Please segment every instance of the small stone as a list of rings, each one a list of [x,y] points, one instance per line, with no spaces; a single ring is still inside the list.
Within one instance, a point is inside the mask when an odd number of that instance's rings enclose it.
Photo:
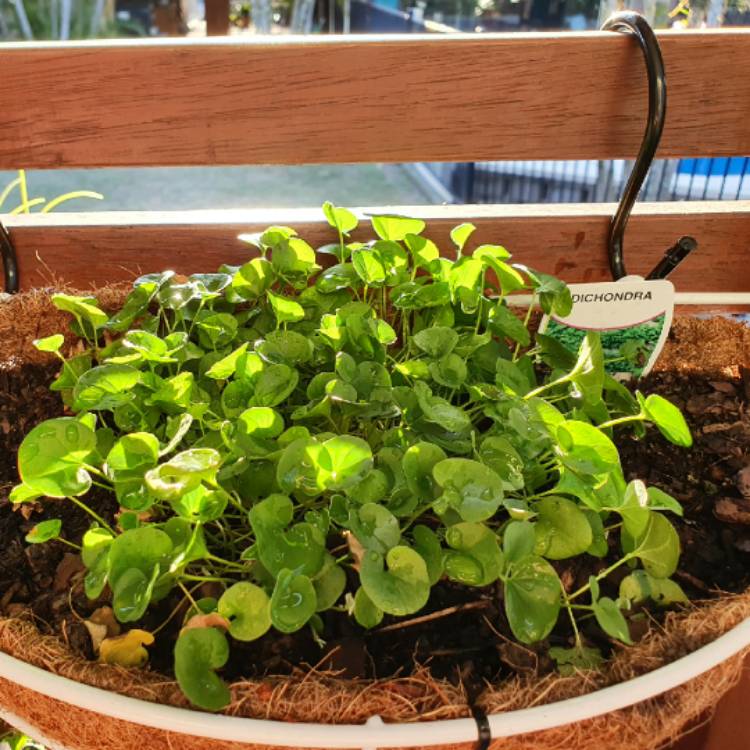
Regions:
[[[710,384],[715,390],[726,394],[735,395],[736,391],[735,387],[732,383],[725,381],[711,381]]]
[[[750,465],[747,465],[737,473],[736,480],[736,484],[740,492],[744,498],[750,500]]]
[[[714,515],[722,522],[734,524],[745,524],[750,525],[750,504],[742,501],[728,498],[722,498],[717,501],[714,507]]]

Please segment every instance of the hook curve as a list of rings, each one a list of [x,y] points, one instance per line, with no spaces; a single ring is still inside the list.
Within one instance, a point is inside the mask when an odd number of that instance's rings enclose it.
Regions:
[[[667,92],[665,70],[660,48],[653,30],[645,18],[638,13],[631,11],[614,13],[602,25],[601,30],[630,33],[637,39],[644,55],[648,77],[648,113],[646,130],[634,165],[611,223],[608,235],[608,251],[610,269],[615,281],[626,275],[623,251],[623,237],[633,206],[651,165],[662,134],[666,115]]]

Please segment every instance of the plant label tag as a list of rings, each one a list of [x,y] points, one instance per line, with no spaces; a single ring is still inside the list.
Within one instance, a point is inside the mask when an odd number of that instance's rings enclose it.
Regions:
[[[573,303],[572,313],[563,318],[547,315],[542,318],[539,331],[553,338],[576,354],[587,331],[600,331],[606,371],[620,379],[640,378],[650,371],[660,354],[671,326],[675,295],[673,284],[667,280],[648,280],[635,276],[628,276],[618,281],[569,285]]]

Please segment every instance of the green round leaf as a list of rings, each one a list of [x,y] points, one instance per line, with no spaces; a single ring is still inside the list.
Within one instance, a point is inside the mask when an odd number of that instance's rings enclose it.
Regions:
[[[379,553],[372,551],[367,552],[362,559],[360,574],[361,584],[368,596],[376,606],[384,612],[400,616],[411,614],[420,610],[428,601],[430,589],[430,583],[426,565],[419,553],[409,547],[397,546],[389,550],[385,558]],[[386,563],[388,570],[383,569]]]
[[[642,405],[648,419],[652,421],[663,435],[671,442],[681,447],[691,447],[693,442],[691,433],[683,415],[677,407],[666,399],[656,394],[652,394],[645,398]]]
[[[535,526],[526,521],[512,521],[505,529],[503,536],[503,552],[508,563],[515,563],[532,554],[534,551],[536,541],[535,530]]]
[[[280,414],[272,408],[266,407],[251,407],[240,414],[236,423],[236,435],[241,445],[244,438],[262,439],[278,437],[284,430],[284,421]]]
[[[192,522],[208,522],[220,519],[228,503],[228,494],[222,489],[212,490],[200,485],[190,491],[184,493],[169,503],[177,515]]]
[[[323,205],[323,212],[329,224],[343,234],[345,234],[355,229],[358,224],[358,220],[354,214],[345,208],[337,207],[327,200]]]
[[[149,603],[157,577],[162,571],[167,569],[173,550],[173,542],[165,532],[151,526],[144,526],[124,532],[114,539],[109,548],[109,581],[113,591],[113,608],[118,619],[122,622],[131,622],[140,619]]]
[[[471,420],[462,408],[452,405],[449,401],[433,395],[431,389],[424,382],[418,381],[414,383],[413,392],[417,399],[418,404],[426,420],[439,426],[452,433],[461,433],[471,428]]]
[[[680,586],[672,580],[655,578],[642,570],[636,570],[621,581],[619,589],[619,597],[627,600],[634,604],[640,604],[649,598],[662,607],[676,603],[688,602],[688,598]]]
[[[499,436],[491,436],[484,439],[480,446],[479,455],[482,462],[500,476],[505,491],[519,490],[524,487],[525,481],[523,473],[524,465],[522,458],[507,438]]]
[[[286,400],[295,389],[299,380],[299,374],[296,370],[284,364],[279,363],[270,365],[263,369],[257,378],[253,395],[251,405],[265,407],[274,407]]]
[[[459,388],[466,381],[468,374],[466,363],[459,355],[452,353],[429,363],[429,371],[433,380],[439,384],[452,389]]]
[[[321,612],[329,609],[335,605],[343,593],[346,587],[346,574],[344,570],[340,565],[336,564],[335,560],[331,555],[327,555],[325,564],[321,571],[313,580],[313,585],[315,589],[317,602],[316,611]]]
[[[505,611],[513,634],[520,642],[529,644],[542,640],[547,637],[556,624],[561,604],[561,583],[554,568],[542,558],[529,556],[512,566],[510,576],[505,581]]]
[[[243,300],[257,300],[270,287],[274,280],[275,275],[271,263],[264,258],[254,258],[239,269],[235,274],[232,280],[231,289],[236,296]]]
[[[618,450],[612,441],[599,429],[588,423],[572,420],[567,420],[557,428],[557,435],[559,444],[556,448],[566,465],[578,473],[593,475],[604,474],[620,467],[620,462]]]
[[[169,461],[145,473],[146,486],[157,498],[170,501],[179,499],[181,494],[189,492],[199,486],[204,479],[212,482],[221,463],[221,455],[215,450],[211,448],[193,448],[178,453]]]
[[[292,299],[282,296],[274,294],[268,290],[267,296],[272,308],[278,324],[293,322],[298,322],[304,318],[304,310],[300,304]]]
[[[361,586],[355,593],[353,605],[353,614],[358,624],[367,629],[371,629],[378,626],[382,620],[384,615],[383,611],[374,604],[365,591]]]
[[[155,436],[149,433],[138,432],[121,437],[114,445],[107,455],[106,464],[112,472],[147,470],[157,464],[159,455],[159,442]]]
[[[309,338],[295,331],[287,330],[278,330],[267,333],[264,341],[256,342],[256,352],[262,356],[264,360],[270,363],[277,363],[288,364],[292,367],[309,362],[313,355],[314,345]]]
[[[108,318],[107,314],[100,309],[96,299],[92,297],[83,297],[59,293],[52,295],[51,300],[55,307],[63,311],[71,313],[82,326],[85,333],[90,336],[107,322]]]
[[[62,528],[62,521],[59,519],[51,519],[37,523],[25,537],[26,542],[32,544],[43,543],[58,538]]]
[[[270,612],[272,622],[275,628],[284,633],[292,633],[303,627],[315,613],[317,608],[317,598],[314,586],[308,577],[288,569],[284,569],[279,572],[271,599]]]
[[[246,342],[224,357],[216,361],[205,373],[206,377],[218,380],[225,380],[235,374],[240,359],[246,352],[249,343]]]
[[[91,477],[82,465],[91,459],[92,453],[96,446],[96,436],[94,430],[82,422],[71,417],[62,417],[43,422],[31,430],[24,439],[18,451],[18,467],[20,476],[25,486],[34,492],[51,497],[60,498],[85,494],[91,486]]]
[[[485,586],[495,581],[500,574],[503,564],[503,556],[500,550],[497,537],[488,527],[479,523],[459,523],[448,527],[446,534],[446,541],[453,551],[446,552],[444,561],[445,573],[450,578],[464,584],[474,586]]]
[[[316,465],[317,485],[320,490],[341,490],[357,482],[371,470],[373,465],[373,458],[371,448],[365,440],[353,436],[344,435],[334,437],[322,443],[316,457]]]
[[[409,489],[421,502],[430,501],[434,496],[433,468],[446,458],[446,454],[440,447],[428,442],[422,441],[409,447],[403,457],[403,472]]]
[[[271,261],[274,269],[281,274],[306,277],[316,269],[315,258],[315,251],[307,242],[297,237],[290,236],[286,238],[276,237],[272,245]],[[267,238],[268,230],[263,236]]]
[[[684,512],[680,503],[674,498],[657,487],[648,487],[647,491],[648,505],[649,509],[657,511],[669,511],[674,513],[679,516],[683,516]]]
[[[637,542],[634,553],[641,561],[645,570],[653,577],[661,579],[669,578],[677,569],[680,553],[680,541],[678,533],[669,521],[662,515],[652,511],[643,536]]]
[[[595,331],[588,331],[579,348],[577,361],[570,375],[571,379],[581,393],[585,404],[593,405],[601,402],[605,376],[604,357],[600,334]]]
[[[627,644],[632,644],[629,631],[628,624],[616,602],[610,598],[602,597],[595,602],[593,606],[594,614],[598,624],[608,635]]]
[[[174,657],[175,675],[182,691],[195,706],[210,711],[218,711],[228,705],[231,699],[230,691],[214,671],[224,666],[229,658],[229,648],[227,640],[223,633],[214,628],[195,628],[181,632],[175,646]]]
[[[153,334],[146,331],[138,330],[130,330],[126,334],[121,343],[124,348],[138,353],[140,357],[147,361],[161,363],[173,363],[177,361],[174,357],[168,356],[168,345],[164,340]]]
[[[404,243],[412,254],[414,265],[421,268],[428,268],[431,263],[440,257],[440,252],[436,244],[432,241],[424,237],[414,234],[406,234],[404,238]]]
[[[110,410],[127,403],[134,398],[133,388],[140,382],[141,374],[137,369],[128,365],[104,364],[93,368],[83,373],[78,379],[73,390],[73,407],[76,411],[99,410]]]
[[[461,254],[469,238],[476,229],[475,225],[468,223],[463,223],[451,229],[450,236],[452,241],[457,247],[459,255]]]
[[[425,229],[425,222],[419,219],[415,219],[398,215],[383,215],[374,215],[370,217],[372,226],[377,235],[383,240],[400,241],[405,238],[407,234],[418,235]]]
[[[138,568],[128,568],[117,575],[116,579],[110,578],[110,583],[112,590],[112,608],[117,619],[124,623],[137,621],[143,616],[153,596],[154,586],[159,573],[159,566],[155,564],[148,575]]]
[[[384,555],[388,550],[398,545],[401,535],[399,523],[395,516],[386,507],[373,503],[366,503],[360,507],[350,509],[349,525],[360,543],[366,550],[373,550]]]
[[[361,249],[354,252],[352,256],[352,263],[357,275],[361,278],[363,282],[369,286],[382,286],[386,280],[387,272],[380,258],[369,249]]]
[[[562,497],[548,496],[535,503],[533,507],[539,517],[534,527],[536,539],[535,551],[538,555],[555,560],[565,559],[582,554],[591,546],[593,539],[592,528],[584,512],[572,501]]]
[[[413,528],[412,535],[414,540],[413,545],[414,548],[424,560],[427,568],[430,585],[434,585],[439,581],[442,576],[444,568],[444,559],[443,550],[436,534],[428,527],[424,525],[418,525]]]
[[[423,351],[429,356],[436,359],[443,357],[451,353],[460,339],[457,332],[451,328],[440,326],[434,326],[434,327],[423,329],[413,336],[412,341]]]
[[[229,633],[236,639],[242,641],[253,641],[265,634],[271,628],[270,600],[265,591],[257,585],[243,581],[233,585],[223,593],[218,602],[217,611],[230,622]]]
[[[313,577],[320,571],[325,559],[325,534],[316,526],[306,521],[295,524],[287,529],[292,520],[294,507],[292,501],[284,495],[274,494],[254,505],[249,514],[249,519],[256,536],[256,544],[261,562],[274,575],[279,575],[283,569],[292,569]]]
[[[388,479],[384,472],[377,469],[373,469],[361,480],[356,484],[351,486],[346,489],[347,496],[354,502],[358,504],[372,503],[376,503],[383,499],[388,493],[390,487]]]
[[[234,339],[237,333],[238,321],[234,316],[228,313],[221,313],[203,310],[195,315],[195,326],[198,332],[199,342],[206,349],[212,348],[216,349],[228,346]]]
[[[452,508],[466,521],[477,522],[491,518],[502,504],[504,495],[502,482],[499,476],[487,466],[476,461],[460,458],[449,458],[436,464],[433,469],[433,477],[444,493],[440,501],[445,508]]]
[[[59,351],[64,342],[64,336],[61,334],[55,334],[48,337],[37,339],[32,342],[35,347],[40,351],[50,353]]]

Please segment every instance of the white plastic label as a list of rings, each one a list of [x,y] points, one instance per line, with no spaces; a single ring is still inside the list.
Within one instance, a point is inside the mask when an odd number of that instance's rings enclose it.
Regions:
[[[631,276],[619,281],[587,284],[573,284],[569,286],[573,301],[572,313],[563,318],[545,315],[540,324],[540,332],[552,337],[575,353],[588,330],[600,331],[607,372],[623,378],[641,377],[649,372],[659,356],[671,326],[675,294],[673,284],[667,280],[647,280]]]

